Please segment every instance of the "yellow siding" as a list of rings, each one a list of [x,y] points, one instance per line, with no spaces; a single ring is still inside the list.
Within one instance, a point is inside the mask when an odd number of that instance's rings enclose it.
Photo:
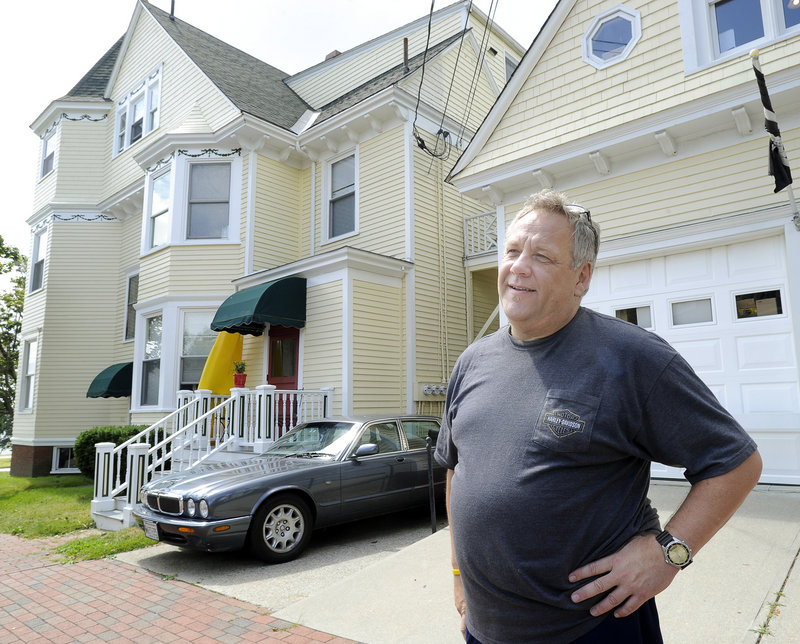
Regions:
[[[751,63],[738,57],[685,76],[677,3],[657,0],[639,0],[625,3],[628,7],[641,12],[642,36],[629,57],[624,62],[599,70],[582,61],[580,41],[595,16],[618,5],[616,1],[591,2],[585,0],[576,2],[573,9],[483,148],[460,176],[465,177],[496,166],[673,108],[690,101],[741,85],[750,86],[756,92]],[[785,42],[764,48],[762,58],[768,57],[770,75],[796,65],[790,45]]]
[[[290,87],[312,106],[320,108],[385,71],[403,63],[403,37],[409,37],[409,58],[424,51],[427,35],[427,22],[423,26],[410,33],[400,35],[394,40],[367,48],[350,58],[333,59],[326,65],[321,65],[319,69],[289,81]],[[433,23],[430,44],[437,44],[459,30],[461,25],[461,14]]]
[[[357,414],[365,414],[385,412],[401,412],[405,410],[405,364],[404,324],[405,316],[401,289],[358,280],[353,280],[353,411]]]
[[[759,209],[785,202],[783,196],[773,194],[774,180],[766,174],[767,135],[762,139],[744,142],[737,145],[640,171],[618,176],[570,190],[570,197],[579,203],[588,204],[601,227],[603,241],[647,231],[674,227],[686,223],[707,220],[746,209]],[[785,133],[785,141],[789,149],[800,149],[800,129]],[[625,199],[619,200],[619,194],[625,194]]]
[[[254,230],[255,247],[253,269],[257,271],[289,263],[298,259],[298,250],[300,242],[300,220],[307,217],[306,213],[300,213],[301,192],[301,171],[263,156],[259,156],[257,162],[257,185]]]
[[[61,144],[59,148],[59,163],[56,171],[58,186],[52,201],[62,204],[74,203],[82,204],[99,202],[104,183],[106,169],[110,155],[108,118],[104,121],[92,122],[84,120],[76,121],[63,120],[60,124],[61,132]]]
[[[497,281],[499,272],[495,269],[476,271],[471,273],[472,287],[472,317],[474,325],[474,334],[477,334],[489,318],[498,304]],[[491,324],[485,333],[490,333],[499,329],[499,315]],[[475,340],[473,336],[470,340]]]
[[[239,245],[225,244],[226,245],[178,246],[171,246],[142,257],[140,264],[140,281],[139,302],[168,294],[200,294],[233,292],[231,281],[241,275],[241,266],[239,256]]]
[[[203,114],[212,130],[217,130],[237,116],[238,112],[210,81],[197,68],[149,15],[143,10],[138,21],[111,93],[111,98],[115,103],[162,64],[161,93],[161,109],[159,127],[111,161],[106,196],[110,196],[143,176],[143,170],[133,161],[132,156],[155,138],[180,126],[198,102],[202,105]],[[113,132],[114,114],[112,110],[109,117],[107,145],[111,147]]]
[[[415,167],[414,190],[416,293],[417,381],[434,384],[447,382],[455,361],[467,344],[465,318],[467,313],[466,306],[465,278],[463,264],[463,236],[462,221],[464,216],[481,212],[486,209],[466,198],[462,199],[451,185],[445,184],[443,180],[449,166],[439,161],[431,162],[431,158],[415,147]]]
[[[309,287],[307,291],[307,322],[303,332],[303,366],[302,381],[304,389],[318,389],[330,386],[335,387],[332,398],[333,414],[340,414],[342,409],[343,319],[343,286],[341,280],[321,285]]]
[[[124,420],[129,399],[98,400],[85,398],[85,393],[94,378],[101,370],[114,362],[112,347],[120,338],[120,329],[117,324],[118,262],[120,247],[121,224],[115,223],[94,223],[54,222],[51,227],[51,253],[49,257],[47,299],[39,350],[41,357],[37,372],[36,397],[36,439],[72,438],[83,429]],[[87,262],[87,250],[91,249],[91,261]],[[75,385],[83,394],[75,396]]]

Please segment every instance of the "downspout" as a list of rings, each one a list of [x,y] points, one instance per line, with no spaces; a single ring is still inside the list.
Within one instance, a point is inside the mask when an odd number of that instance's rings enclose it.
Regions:
[[[416,366],[416,346],[417,342],[416,325],[416,302],[415,286],[416,273],[413,264],[405,276],[406,310],[405,323],[406,331],[405,335],[406,375],[407,400],[406,407],[407,413],[415,413],[416,381],[417,371]],[[415,165],[414,167],[413,123],[407,120],[404,127],[404,141],[405,239],[405,252],[406,260],[413,263],[415,258],[414,193]]]

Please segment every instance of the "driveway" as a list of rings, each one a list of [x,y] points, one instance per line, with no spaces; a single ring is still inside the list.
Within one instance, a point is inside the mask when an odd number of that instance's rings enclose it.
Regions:
[[[265,607],[267,612],[273,613],[305,599],[383,559],[431,535],[430,514],[426,507],[414,510],[331,528],[315,533],[306,552],[298,560],[278,565],[265,565],[244,553],[209,553],[186,550],[162,544],[115,556],[119,560],[245,601]],[[442,530],[448,525],[443,507],[437,514],[437,530]]]

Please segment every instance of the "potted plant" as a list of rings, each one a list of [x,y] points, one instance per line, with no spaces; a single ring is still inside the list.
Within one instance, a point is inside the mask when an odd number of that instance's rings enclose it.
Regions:
[[[233,361],[234,369],[233,375],[234,383],[235,388],[244,388],[247,376],[246,371],[246,365],[245,361]]]

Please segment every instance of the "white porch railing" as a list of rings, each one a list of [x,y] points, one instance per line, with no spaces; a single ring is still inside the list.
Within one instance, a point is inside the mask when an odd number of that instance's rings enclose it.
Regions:
[[[261,385],[254,389],[231,389],[231,397],[213,396],[208,390],[180,391],[176,410],[117,447],[112,443],[97,443],[96,451],[94,494],[91,506],[92,514],[116,510],[118,498],[125,494],[122,520],[123,526],[133,525],[132,508],[138,501],[141,484],[151,479],[154,473],[186,469],[209,459],[213,454],[226,450],[230,451],[245,450],[260,453],[293,426],[308,419],[329,416],[331,388],[316,390],[277,390],[273,385]]]
[[[464,240],[465,256],[468,258],[484,254],[496,252],[497,248],[497,216],[496,212],[489,212],[480,214],[468,216],[464,218]]]

